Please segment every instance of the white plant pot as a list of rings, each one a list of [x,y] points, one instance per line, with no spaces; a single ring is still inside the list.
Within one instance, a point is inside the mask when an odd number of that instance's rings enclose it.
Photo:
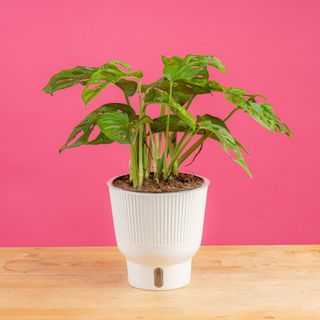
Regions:
[[[117,244],[120,251],[125,257],[127,261],[128,279],[130,285],[137,288],[152,290],[167,290],[179,288],[189,284],[191,277],[191,266],[192,258],[199,249],[201,242],[204,219],[207,192],[209,180],[205,179],[203,184],[196,189],[174,192],[154,193],[127,191],[114,186],[112,178],[108,183],[110,194],[113,218]]]

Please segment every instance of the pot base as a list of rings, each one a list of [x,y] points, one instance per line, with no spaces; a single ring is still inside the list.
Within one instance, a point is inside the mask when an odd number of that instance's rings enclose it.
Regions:
[[[192,259],[182,263],[172,265],[156,266],[137,264],[127,260],[128,277],[128,281],[131,286],[142,289],[149,290],[170,290],[180,288],[185,286],[190,283],[191,275],[191,267]]]

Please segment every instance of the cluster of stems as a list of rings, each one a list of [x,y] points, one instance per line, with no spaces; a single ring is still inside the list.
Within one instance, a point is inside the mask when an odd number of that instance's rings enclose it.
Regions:
[[[150,124],[144,124],[139,127],[137,136],[130,149],[131,155],[129,166],[131,179],[134,187],[142,186],[144,179],[150,178],[150,173],[153,172],[152,178],[158,183],[161,178],[167,180],[173,175],[178,175],[181,164],[193,153],[201,146],[209,134],[202,134],[195,142],[193,139],[197,132],[191,129],[178,135],[177,132],[170,132],[170,115],[171,117],[170,103],[172,98],[173,82],[170,82],[169,96],[169,100],[168,104],[161,104],[160,111],[160,117],[167,116],[165,132],[161,132],[153,133]],[[146,115],[146,107],[143,102],[141,87],[141,82],[139,79],[138,84],[139,108],[139,117],[140,119]],[[193,99],[192,97],[185,106],[187,110]],[[128,97],[126,97],[127,103],[130,105]]]

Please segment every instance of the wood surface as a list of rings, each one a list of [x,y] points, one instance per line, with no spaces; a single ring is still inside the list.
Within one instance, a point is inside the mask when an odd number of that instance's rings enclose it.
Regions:
[[[59,248],[0,248],[0,320],[6,320],[60,320],[64,319],[85,320],[127,319],[146,320],[156,319],[171,320],[186,319],[190,320],[225,319],[255,320],[259,319],[320,320],[320,246],[225,246],[223,247],[202,247],[194,259],[192,283],[188,287],[172,291],[158,292],[147,291],[131,288],[127,283],[125,261],[116,248],[97,247]]]

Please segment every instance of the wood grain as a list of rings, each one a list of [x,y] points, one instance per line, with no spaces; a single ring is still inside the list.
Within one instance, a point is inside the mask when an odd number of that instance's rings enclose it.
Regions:
[[[78,320],[133,319],[140,320],[159,319],[163,320],[234,319],[247,320],[268,319],[313,320],[320,319],[320,246],[232,246],[228,247],[202,247],[194,259],[192,283],[189,287],[168,292],[153,292],[134,289],[127,284],[124,260],[116,248],[95,247],[69,248],[0,248],[0,320],[7,320],[60,320],[71,319]]]

